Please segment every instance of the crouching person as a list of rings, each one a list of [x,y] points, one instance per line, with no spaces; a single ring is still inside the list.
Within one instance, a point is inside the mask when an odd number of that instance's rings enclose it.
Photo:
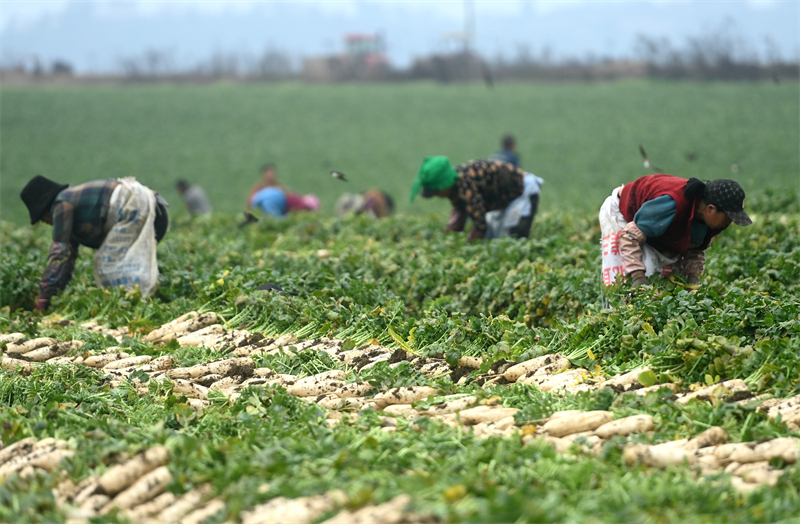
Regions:
[[[620,273],[629,279],[633,288],[650,285],[649,276],[657,274],[664,278],[677,270],[691,285],[698,286],[700,276],[704,270],[705,252],[714,237],[722,232],[733,222],[742,227],[753,223],[743,208],[745,192],[737,182],[727,179],[718,179],[706,183],[696,178],[685,179],[666,174],[646,175],[615,189],[601,207],[599,215],[602,237],[603,284],[610,285],[614,283],[616,274]]]
[[[71,280],[80,244],[94,249],[94,274],[96,285],[103,287],[122,286],[128,290],[138,285],[143,296],[150,296],[158,286],[158,271],[156,257],[156,246],[166,233],[168,225],[167,203],[161,196],[131,178],[97,180],[74,186],[58,183],[42,176],[35,176],[22,190],[21,197],[28,208],[32,225],[42,221],[53,226],[53,238],[37,301],[37,310],[45,310],[49,308],[52,297],[61,292]]]
[[[432,156],[424,159],[412,188],[411,201],[420,193],[426,198],[436,196],[450,199],[453,208],[445,231],[462,232],[468,219],[472,219],[472,228],[469,235],[469,240],[507,236],[518,238],[528,238],[538,205],[541,179],[508,163],[495,160],[474,160],[453,168],[446,156]]]

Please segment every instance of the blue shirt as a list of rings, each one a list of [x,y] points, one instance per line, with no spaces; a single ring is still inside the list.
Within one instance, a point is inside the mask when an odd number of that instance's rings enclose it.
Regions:
[[[253,196],[251,203],[251,207],[260,209],[265,213],[273,216],[280,217],[284,216],[287,211],[287,200],[285,192],[280,187],[268,187],[260,190]]]
[[[677,206],[673,198],[668,195],[663,195],[652,200],[645,202],[636,213],[633,221],[647,237],[658,237],[664,234],[674,218],[677,210]],[[691,226],[691,235],[690,248],[695,248],[701,246],[708,232],[708,226],[703,222],[699,220],[693,220]]]
[[[511,151],[507,150],[500,150],[494,154],[491,158],[491,160],[497,160],[512,164],[515,167],[519,167],[519,159],[517,154]]]

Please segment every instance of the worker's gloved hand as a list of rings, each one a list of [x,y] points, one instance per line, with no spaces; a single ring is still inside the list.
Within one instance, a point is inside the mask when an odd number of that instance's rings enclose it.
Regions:
[[[634,289],[644,286],[649,287],[650,285],[650,281],[645,275],[644,271],[635,271],[630,274],[630,278],[632,279],[631,288]]]
[[[699,280],[699,276],[695,275],[688,275],[686,279],[687,283],[691,285],[699,285],[700,281]]]
[[[36,310],[39,311],[46,311],[50,306],[50,300],[44,297],[40,296],[37,299]]]
[[[468,240],[469,242],[473,242],[484,238],[484,234],[481,232],[476,231],[473,227],[473,229],[471,229],[468,235]]]

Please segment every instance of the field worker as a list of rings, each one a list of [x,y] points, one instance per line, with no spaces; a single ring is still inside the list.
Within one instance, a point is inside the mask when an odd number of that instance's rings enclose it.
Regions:
[[[515,167],[519,167],[519,158],[516,152],[516,147],[515,138],[509,134],[505,134],[501,140],[501,149],[494,154],[490,159],[498,160],[512,164]]]
[[[176,188],[180,194],[190,214],[195,215],[201,215],[211,213],[212,210],[211,205],[205,192],[202,188],[196,185],[191,185],[185,180],[181,179],[176,182]]]
[[[259,209],[264,213],[271,216],[280,218],[285,216],[287,212],[287,198],[286,193],[282,188],[273,186],[261,189],[255,193],[250,201],[250,207],[253,209]]]
[[[474,160],[453,168],[448,158],[443,156],[431,156],[424,159],[412,187],[411,202],[419,192],[426,198],[436,196],[450,199],[453,208],[445,231],[463,231],[468,218],[473,221],[468,240],[506,236],[528,238],[538,205],[541,179],[510,164],[495,160]]]
[[[286,213],[301,211],[318,211],[320,204],[319,198],[312,194],[303,195],[286,191]]]
[[[336,214],[339,216],[344,216],[350,213],[358,215],[363,213],[375,219],[389,217],[393,212],[394,208],[394,204],[393,200],[389,194],[382,190],[373,188],[359,194],[353,193],[345,193],[336,201]]]
[[[122,286],[129,290],[138,285],[143,296],[151,296],[158,284],[158,271],[156,259],[156,245],[166,234],[168,223],[167,203],[161,196],[131,178],[97,180],[74,186],[57,183],[43,176],[36,176],[30,180],[21,192],[21,197],[30,212],[31,225],[41,221],[53,226],[53,242],[50,248],[47,266],[41,279],[37,310],[48,310],[52,297],[64,289],[71,279],[80,244],[97,250],[94,255],[94,275],[96,284],[101,287]]]
[[[276,187],[285,190],[284,185],[278,180],[275,165],[271,163],[265,163],[261,169],[261,178],[252,187],[247,198],[245,207],[247,209],[254,207],[252,203],[254,195],[261,190],[268,187]]]
[[[697,286],[705,264],[705,252],[713,238],[729,226],[731,222],[744,227],[752,223],[743,206],[745,192],[737,182],[727,179],[718,179],[706,183],[696,178],[685,179],[665,174],[646,175],[615,189],[602,206],[599,214],[602,236],[602,255],[603,281],[605,285],[612,285],[618,272],[630,279],[632,288],[650,285],[649,276],[657,274],[664,278],[677,269],[690,285]]]

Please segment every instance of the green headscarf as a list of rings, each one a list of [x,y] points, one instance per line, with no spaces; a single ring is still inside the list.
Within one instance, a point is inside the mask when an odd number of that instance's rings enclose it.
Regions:
[[[412,186],[411,196],[410,201],[413,201],[423,188],[435,191],[446,189],[453,186],[458,176],[457,172],[452,166],[448,158],[444,156],[429,156],[424,159],[421,166],[417,177]]]

